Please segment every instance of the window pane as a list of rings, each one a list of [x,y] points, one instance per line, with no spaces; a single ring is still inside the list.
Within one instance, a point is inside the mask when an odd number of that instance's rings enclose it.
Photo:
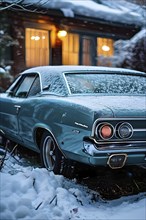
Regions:
[[[79,35],[77,34],[67,34],[67,36],[62,39],[62,61],[63,65],[78,65],[79,51]]]
[[[48,31],[41,30],[37,29],[26,28],[26,39],[25,43],[26,53],[26,66],[29,67],[35,66],[48,65],[49,63],[49,38]]]
[[[23,81],[20,86],[16,92],[15,96],[18,97],[26,97],[26,96],[28,93],[33,82],[35,78],[35,76],[28,76],[30,77],[25,77]]]
[[[29,91],[29,92],[28,96],[32,96],[35,95],[41,91],[40,82],[39,76],[38,75],[35,79],[31,88]]]
[[[112,66],[112,61],[113,63],[112,59],[114,54],[114,50],[113,45],[114,41],[112,39],[106,38],[97,38],[97,56],[98,58],[97,65],[106,66]]]
[[[67,80],[68,85],[72,94],[83,93],[93,93],[116,94],[145,94],[146,92],[146,82],[145,77],[123,74],[114,74],[108,73],[104,74],[100,73],[93,73],[95,74],[89,73],[82,74],[76,73],[78,74],[67,74],[65,75]]]

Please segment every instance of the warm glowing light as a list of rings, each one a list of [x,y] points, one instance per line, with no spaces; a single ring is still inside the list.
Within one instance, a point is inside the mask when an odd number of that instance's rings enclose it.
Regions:
[[[31,40],[36,40],[36,41],[40,40],[40,37],[38,36],[33,36],[32,35]]]
[[[57,36],[60,38],[65,37],[67,35],[67,31],[63,30],[59,30],[61,31],[58,31]]]
[[[110,49],[110,47],[106,45],[103,45],[102,48],[103,51],[109,51]]]

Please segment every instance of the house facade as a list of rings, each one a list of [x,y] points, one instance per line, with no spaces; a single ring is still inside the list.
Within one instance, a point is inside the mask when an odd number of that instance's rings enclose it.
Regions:
[[[30,6],[29,9],[19,10],[23,8],[18,7],[14,9],[11,7],[3,11],[3,15],[7,21],[9,33],[15,41],[16,43],[10,47],[6,55],[7,59],[11,61],[12,69],[12,73],[14,76],[26,69],[34,66],[51,65],[88,65],[115,66],[115,41],[122,39],[129,39],[141,29],[141,25],[133,24],[129,23],[98,18],[75,13],[75,16],[68,16],[59,9],[49,9],[44,12],[41,8],[38,7],[36,12],[35,7]]]

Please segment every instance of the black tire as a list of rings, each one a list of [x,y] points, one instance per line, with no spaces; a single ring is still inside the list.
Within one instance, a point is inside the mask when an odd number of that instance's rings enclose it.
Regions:
[[[5,148],[7,140],[3,135],[0,135],[0,145],[4,148]]]
[[[53,171],[55,175],[56,174],[60,174],[63,175],[68,178],[73,178],[74,176],[74,169],[73,162],[70,161],[66,159],[65,158],[62,153],[59,149],[54,139],[50,133],[45,131],[42,137],[40,153],[41,157],[41,161],[43,166],[44,167],[49,171]]]

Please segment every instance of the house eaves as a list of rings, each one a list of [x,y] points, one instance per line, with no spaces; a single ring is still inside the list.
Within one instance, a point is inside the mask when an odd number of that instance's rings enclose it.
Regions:
[[[74,18],[79,20],[88,21],[96,23],[103,23],[103,24],[107,23],[111,25],[118,26],[141,27],[144,25],[144,19],[142,15],[141,14],[141,10],[139,14],[139,12],[133,9],[133,3],[130,9],[129,2],[128,4],[128,8],[122,4],[120,6],[121,2],[126,2],[125,0],[119,1],[114,1],[114,6],[111,0],[103,1],[105,0],[99,0],[95,2],[95,0],[85,0],[87,1],[79,0],[32,0],[34,1],[28,0],[3,0],[0,4],[0,10],[5,9],[33,12],[42,14],[47,15],[51,15],[51,14],[55,16],[61,15],[63,17],[70,18]],[[140,10],[140,6],[137,6],[138,10]],[[117,5],[115,2],[118,2]],[[99,2],[101,3],[96,3]]]

